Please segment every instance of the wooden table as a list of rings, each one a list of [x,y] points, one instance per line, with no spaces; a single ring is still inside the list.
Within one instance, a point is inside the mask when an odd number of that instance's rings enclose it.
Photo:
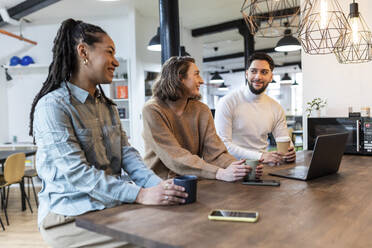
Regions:
[[[25,153],[26,157],[29,156],[35,155],[36,154],[36,150],[32,149],[22,150],[12,149],[14,150],[0,150],[0,163],[2,167],[1,169],[2,173],[4,169],[3,165],[8,157],[9,156],[16,153]],[[22,211],[25,211],[26,209],[25,199],[24,194],[25,194],[24,187],[24,181],[23,178],[21,184],[20,182],[21,188],[20,186],[21,192],[21,201]]]
[[[212,180],[202,180],[198,182],[198,199],[196,203],[176,206],[143,206],[135,204],[126,204],[113,208],[86,214],[77,218],[76,222],[78,226],[122,240],[146,247],[266,247],[372,247],[372,157],[360,156],[343,156],[340,173],[305,182],[268,176],[268,172],[279,168],[266,168],[264,179],[276,179],[281,181],[281,187],[247,186],[238,183],[228,183]],[[209,212],[215,208],[246,210],[254,210],[259,212],[260,218],[257,223],[239,223],[233,222],[211,221],[207,218]],[[303,160],[306,153],[300,152],[297,156],[298,161]]]
[[[31,156],[36,154],[36,150],[31,149],[29,150],[0,150],[0,163],[2,164],[6,161],[7,157],[13,154],[18,153],[25,153],[26,157],[29,156]]]

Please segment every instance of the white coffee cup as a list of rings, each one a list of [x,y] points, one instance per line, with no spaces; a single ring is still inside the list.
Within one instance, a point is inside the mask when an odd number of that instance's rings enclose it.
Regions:
[[[283,154],[286,154],[288,151],[290,145],[290,141],[291,141],[290,137],[286,136],[281,136],[283,137],[277,137],[276,139],[277,147],[277,151]]]

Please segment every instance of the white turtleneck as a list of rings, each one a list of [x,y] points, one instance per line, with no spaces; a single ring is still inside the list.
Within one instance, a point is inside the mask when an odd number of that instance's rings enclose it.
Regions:
[[[215,118],[215,124],[217,133],[225,144],[229,152],[238,159],[260,159],[263,151],[267,150],[268,144],[268,134],[272,131],[274,137],[288,136],[288,132],[284,110],[275,100],[263,93],[256,95],[252,93],[248,87],[244,87],[227,95],[220,100],[216,109]]]

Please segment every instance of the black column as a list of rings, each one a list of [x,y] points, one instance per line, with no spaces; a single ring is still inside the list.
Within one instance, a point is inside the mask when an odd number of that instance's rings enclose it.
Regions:
[[[161,53],[161,60],[162,64],[169,58],[172,56],[179,56],[180,52],[180,42],[179,23],[179,19],[178,0],[159,0],[159,5],[160,27],[160,39],[162,48]]]
[[[245,69],[247,69],[247,60],[253,53],[255,49],[254,46],[254,37],[249,31],[248,27],[245,25],[241,25],[239,28],[239,32],[244,38],[244,53],[245,65]]]

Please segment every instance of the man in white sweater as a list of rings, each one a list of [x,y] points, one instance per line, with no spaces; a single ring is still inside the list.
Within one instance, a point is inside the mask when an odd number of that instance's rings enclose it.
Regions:
[[[273,133],[274,138],[285,136],[289,136],[284,110],[274,99],[265,94],[265,89],[272,80],[273,76],[274,63],[271,57],[264,53],[254,53],[248,60],[248,68],[246,71],[246,76],[248,83],[248,87],[244,87],[227,95],[220,100],[216,109],[215,122],[217,132],[225,144],[229,152],[238,159],[248,158],[261,160],[264,163],[270,163],[279,164],[284,161],[287,162],[293,162],[297,158],[292,142],[287,153],[283,154],[275,151],[267,152],[268,142],[268,134]]]

